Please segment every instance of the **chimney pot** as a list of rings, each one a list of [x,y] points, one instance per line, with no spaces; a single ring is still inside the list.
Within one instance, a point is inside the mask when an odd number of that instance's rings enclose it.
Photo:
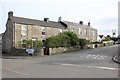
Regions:
[[[90,20],[88,23],[88,26],[90,26]]]
[[[58,19],[58,22],[61,22],[61,15]]]
[[[9,11],[8,15],[9,19],[11,17],[13,17],[13,11]]]
[[[46,22],[49,22],[49,18],[44,18],[45,23]]]
[[[79,24],[83,25],[83,21],[80,21]]]

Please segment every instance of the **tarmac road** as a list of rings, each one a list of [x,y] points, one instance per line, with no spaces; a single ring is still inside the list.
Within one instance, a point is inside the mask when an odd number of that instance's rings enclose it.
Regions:
[[[49,56],[32,58],[20,59],[3,59],[2,62],[2,77],[5,78],[118,78],[118,64],[113,61],[112,60],[113,55],[117,54],[118,52],[118,47],[119,46],[115,45],[114,46],[98,48],[94,49],[83,50],[74,52],[60,54]]]

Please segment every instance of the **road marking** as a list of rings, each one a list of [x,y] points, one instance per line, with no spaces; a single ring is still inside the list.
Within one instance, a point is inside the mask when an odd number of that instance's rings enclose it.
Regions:
[[[5,60],[13,60],[11,59],[2,59]]]
[[[93,58],[95,59],[101,55],[98,55]]]
[[[13,72],[24,75],[30,75],[28,74],[21,72],[10,69],[6,68],[3,68],[3,69]]]
[[[86,55],[86,58],[89,59],[104,59],[108,56],[106,56],[94,55],[88,54],[90,55]]]
[[[91,55],[87,55],[87,58],[91,58],[93,56]]]
[[[117,68],[106,67],[94,66],[84,66],[73,64],[61,63],[52,63],[54,64],[66,66],[74,66],[78,67],[76,66],[80,67],[84,67],[93,68],[100,69],[113,70],[120,70]]]
[[[104,67],[94,66],[89,66],[87,67],[96,68],[102,69],[113,70],[118,70],[118,68]]]

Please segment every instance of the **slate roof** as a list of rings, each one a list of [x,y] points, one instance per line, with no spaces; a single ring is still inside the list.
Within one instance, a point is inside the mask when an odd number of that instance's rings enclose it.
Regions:
[[[61,21],[64,22],[66,25],[70,26],[83,27],[84,28],[95,29],[96,31],[96,29],[91,27],[87,25],[82,24],[84,25],[82,25],[78,23],[66,21]]]
[[[101,38],[103,38],[105,36],[103,35],[97,35]]]
[[[49,27],[62,28],[66,28],[67,26],[59,22],[50,21],[48,22],[40,20],[32,19],[20,17],[13,16],[15,17],[12,18],[13,22],[18,23],[30,25],[36,25],[40,26]]]

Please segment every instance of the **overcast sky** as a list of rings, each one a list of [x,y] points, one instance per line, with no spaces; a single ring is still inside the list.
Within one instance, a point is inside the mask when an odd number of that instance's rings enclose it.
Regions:
[[[24,17],[29,18],[42,20],[46,17],[50,19],[52,21],[58,21],[58,17],[60,16],[63,18],[61,19],[67,21],[76,22],[83,21],[85,25],[86,24],[87,24],[89,20],[91,23],[91,27],[95,28],[98,30],[98,34],[101,35],[101,34],[106,35],[112,35],[112,30],[118,30],[118,4],[119,0],[0,0],[0,10],[1,14],[0,15],[0,33],[2,33],[5,31],[6,27],[5,27],[8,16],[8,12],[11,11],[15,12],[14,13],[14,16]]]

